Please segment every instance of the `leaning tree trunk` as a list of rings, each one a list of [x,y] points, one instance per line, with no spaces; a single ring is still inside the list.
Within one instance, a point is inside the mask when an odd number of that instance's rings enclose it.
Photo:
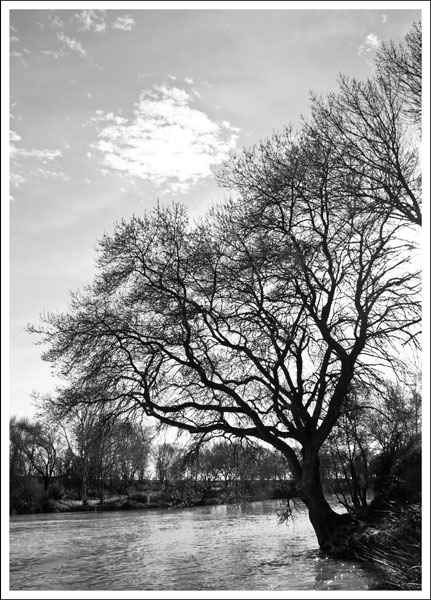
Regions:
[[[301,497],[307,507],[310,521],[315,531],[319,545],[322,550],[332,551],[337,550],[346,543],[348,534],[353,523],[352,517],[348,513],[342,514],[336,513],[329,505],[323,493],[320,473],[318,451],[304,451],[301,477],[297,483]]]

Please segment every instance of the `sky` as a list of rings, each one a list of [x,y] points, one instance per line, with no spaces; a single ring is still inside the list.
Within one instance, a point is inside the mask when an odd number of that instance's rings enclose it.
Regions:
[[[38,9],[40,3],[8,2],[9,8],[10,79],[9,154],[10,184],[9,217],[9,380],[10,414],[33,415],[32,392],[47,393],[55,389],[49,365],[41,360],[41,348],[25,329],[27,323],[38,324],[42,312],[66,310],[70,291],[92,281],[97,242],[120,219],[142,214],[159,203],[181,202],[187,205],[192,218],[203,214],[212,203],[228,194],[217,187],[213,176],[233,152],[249,147],[307,114],[309,90],[324,94],[337,88],[337,76],[342,73],[363,79],[372,75],[373,58],[382,40],[400,42],[414,21],[420,19],[420,9],[391,9],[395,3],[381,3],[382,9],[330,10],[285,8],[296,3],[255,4],[262,9],[210,9],[195,1],[195,9],[174,8],[164,9],[94,9],[111,3],[43,3],[68,9]]]

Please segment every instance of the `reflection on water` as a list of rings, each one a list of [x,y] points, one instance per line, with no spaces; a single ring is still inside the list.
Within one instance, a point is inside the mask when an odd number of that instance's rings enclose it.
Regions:
[[[234,506],[212,506],[178,510],[158,510],[102,513],[79,513],[20,516],[11,518],[10,567],[10,589],[56,590],[367,590],[373,585],[372,576],[357,563],[330,559],[320,554],[314,533],[306,515],[301,513],[289,527],[278,523],[277,512],[283,505],[277,501],[266,501]]]

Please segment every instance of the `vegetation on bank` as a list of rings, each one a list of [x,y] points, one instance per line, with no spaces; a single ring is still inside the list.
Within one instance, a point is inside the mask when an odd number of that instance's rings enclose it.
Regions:
[[[379,574],[381,578],[379,589],[400,590],[421,590],[422,538],[421,475],[421,442],[417,437],[394,455],[390,468],[385,471],[381,470],[374,501],[358,516],[364,521],[365,527],[362,532],[352,536],[350,543],[353,555],[371,565]]]

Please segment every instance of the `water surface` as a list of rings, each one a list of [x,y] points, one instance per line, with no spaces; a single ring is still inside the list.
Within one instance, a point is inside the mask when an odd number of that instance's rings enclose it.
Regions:
[[[279,524],[277,514],[284,504],[279,501],[264,501],[240,505],[197,507],[186,509],[26,515],[11,517],[10,532],[10,589],[45,590],[362,590],[371,589],[375,582],[371,573],[355,562],[330,559],[321,555],[314,533],[305,513],[300,513],[290,526]]]

